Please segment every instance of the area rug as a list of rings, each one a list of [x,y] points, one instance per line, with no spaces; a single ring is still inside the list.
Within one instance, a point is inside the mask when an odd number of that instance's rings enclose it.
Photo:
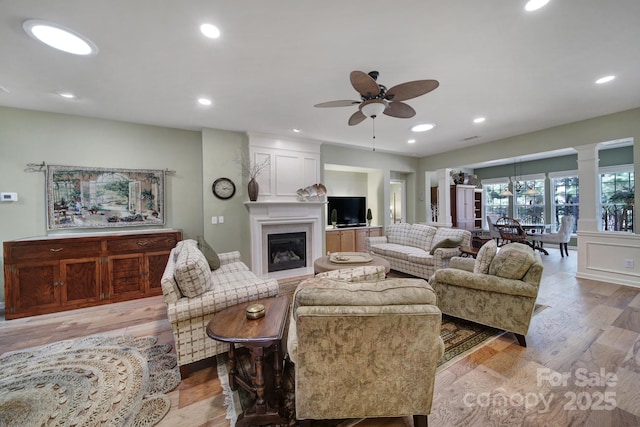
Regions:
[[[154,426],[165,416],[170,407],[170,399],[164,394],[176,388],[180,381],[175,355],[170,354],[171,344],[157,344],[157,337],[134,338],[130,336],[112,337],[94,336],[75,340],[66,340],[41,347],[6,353],[0,356],[0,426]]]

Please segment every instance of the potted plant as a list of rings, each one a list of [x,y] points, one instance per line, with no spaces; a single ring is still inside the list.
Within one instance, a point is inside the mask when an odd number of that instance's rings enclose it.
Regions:
[[[367,209],[366,217],[367,221],[367,225],[370,226],[371,224],[372,218],[373,220],[372,212],[370,208]]]
[[[335,209],[334,208],[331,212],[331,222],[333,226],[333,228],[336,228],[337,222],[337,210]]]

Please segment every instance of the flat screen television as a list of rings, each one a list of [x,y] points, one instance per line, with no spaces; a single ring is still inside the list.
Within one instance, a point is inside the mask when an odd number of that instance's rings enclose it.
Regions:
[[[366,197],[327,196],[328,206],[327,225],[332,225],[331,218],[331,213],[334,208],[337,212],[337,227],[351,227],[366,226]]]

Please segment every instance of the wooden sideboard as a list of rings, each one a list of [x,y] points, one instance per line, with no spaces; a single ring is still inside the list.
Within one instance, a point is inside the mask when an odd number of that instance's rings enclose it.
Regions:
[[[382,236],[382,226],[368,226],[366,227],[343,228],[329,229],[326,230],[326,251],[331,253],[336,252],[366,252],[366,245],[365,238],[367,237]]]
[[[7,320],[23,317],[103,304],[162,294],[160,283],[170,251],[182,237],[181,231],[168,230],[148,232],[94,235],[74,237],[51,237],[5,241],[4,246],[5,311]]]

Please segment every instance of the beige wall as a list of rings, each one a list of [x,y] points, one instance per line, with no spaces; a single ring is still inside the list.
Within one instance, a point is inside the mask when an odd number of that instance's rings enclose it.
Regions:
[[[202,197],[204,228],[204,237],[218,253],[239,250],[243,260],[247,265],[251,267],[251,255],[249,221],[249,214],[244,202],[248,201],[247,186],[248,179],[242,176],[239,160],[241,151],[248,153],[248,139],[246,134],[242,133],[211,129],[204,129],[202,135]],[[219,177],[228,177],[236,184],[236,193],[231,199],[221,200],[215,197],[212,192],[212,183]],[[213,225],[211,221],[212,216],[224,216],[224,223]]]
[[[166,228],[182,229],[185,237],[193,237],[203,233],[202,204],[202,146],[200,133],[152,126],[0,107],[0,192],[18,192],[19,202],[0,203],[0,240],[4,241],[27,237],[66,233],[71,231],[46,231],[45,172],[25,172],[26,164],[44,162],[48,164],[140,169],[168,169],[177,171],[175,175],[166,177]],[[4,301],[4,276],[1,277],[0,300]],[[105,230],[73,230],[77,232],[93,232]],[[126,227],[117,231],[145,229]]]

